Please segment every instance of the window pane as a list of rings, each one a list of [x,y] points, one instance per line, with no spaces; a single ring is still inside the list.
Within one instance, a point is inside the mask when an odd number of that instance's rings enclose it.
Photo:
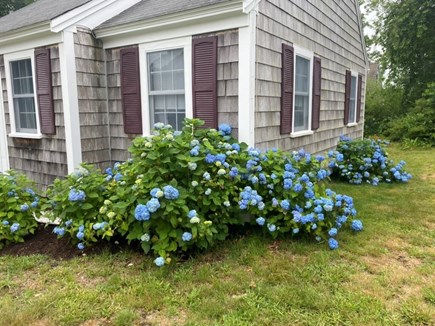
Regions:
[[[297,56],[296,57],[296,92],[301,92],[308,93],[309,91],[310,69],[310,61],[304,58]]]
[[[34,97],[28,98],[14,98],[14,105],[16,125],[16,130],[19,132],[31,132],[37,128],[36,121],[36,117],[34,103]]]
[[[295,97],[295,119],[294,130],[297,131],[307,130],[308,128],[308,116],[309,118],[308,110],[308,106],[309,96],[297,95]]]
[[[166,124],[170,124],[177,130],[181,130],[183,120],[185,116],[185,98],[184,91],[185,87],[184,80],[184,56],[183,49],[177,49],[151,53],[148,54],[150,89],[150,116],[153,124],[157,122],[162,122]],[[157,62],[159,66],[157,71]]]
[[[356,112],[356,95],[357,89],[356,91],[357,84],[357,80],[356,76],[352,76],[351,79],[351,89],[349,107],[349,117],[348,122],[351,123],[355,122]]]

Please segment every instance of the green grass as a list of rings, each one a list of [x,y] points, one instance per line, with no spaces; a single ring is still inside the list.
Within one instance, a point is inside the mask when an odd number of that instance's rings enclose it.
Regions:
[[[228,241],[212,250],[169,268],[158,269],[152,264],[152,259],[133,252],[123,252],[113,255],[106,253],[96,256],[86,256],[67,261],[57,261],[41,256],[19,257],[0,257],[0,325],[245,325],[435,325],[435,149],[404,152],[393,146],[389,154],[395,161],[402,159],[408,162],[407,169],[415,176],[409,184],[383,185],[377,187],[332,184],[331,189],[354,197],[359,217],[364,223],[365,231],[355,235],[348,231],[340,232],[340,250],[330,251],[327,244],[304,241],[263,239],[259,234],[251,233]]]

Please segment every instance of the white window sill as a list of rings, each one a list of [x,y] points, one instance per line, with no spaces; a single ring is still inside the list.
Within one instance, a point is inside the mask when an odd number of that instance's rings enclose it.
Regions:
[[[290,136],[292,138],[302,137],[304,136],[313,135],[314,133],[314,131],[308,130],[304,131],[302,131],[291,133]]]
[[[345,126],[350,127],[354,127],[358,125],[358,123],[354,122],[353,123],[349,123]]]
[[[43,135],[38,133],[39,134],[22,133],[10,133],[8,136],[12,138],[17,138],[34,139],[42,139],[43,137]]]

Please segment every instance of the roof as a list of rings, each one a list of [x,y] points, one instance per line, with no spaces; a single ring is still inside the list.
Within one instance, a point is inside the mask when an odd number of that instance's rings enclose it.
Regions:
[[[198,8],[220,3],[232,1],[234,0],[156,0],[143,0],[100,25],[95,29],[102,29],[135,22],[165,15]]]
[[[0,18],[0,33],[3,33],[17,29],[33,25],[39,23],[48,22],[57,17],[71,10],[81,6],[86,3],[92,0],[39,0],[10,14]]]

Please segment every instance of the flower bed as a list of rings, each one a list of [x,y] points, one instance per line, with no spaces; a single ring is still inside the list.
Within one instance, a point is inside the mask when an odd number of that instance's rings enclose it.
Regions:
[[[183,131],[175,133],[170,126],[155,124],[155,136],[135,138],[130,149],[133,158],[123,163],[117,163],[102,174],[86,165],[63,181],[57,180],[47,193],[50,200],[44,208],[50,209],[53,215],[61,219],[61,225],[54,231],[60,236],[68,234],[80,249],[102,239],[109,239],[116,235],[141,244],[143,252],[156,254],[156,265],[161,266],[170,263],[172,255],[195,248],[205,249],[228,237],[230,225],[247,223],[243,216],[249,214],[254,217],[251,222],[256,224],[272,237],[283,235],[295,236],[305,234],[318,240],[327,239],[331,249],[338,248],[337,235],[340,229],[348,223],[359,225],[354,230],[362,229],[362,223],[354,220],[356,213],[352,198],[325,189],[324,181],[329,175],[328,164],[322,156],[314,157],[303,150],[289,154],[275,149],[261,154],[259,150],[248,148],[231,137],[231,128],[227,125],[221,125],[219,130],[201,128],[202,121],[186,119]]]
[[[389,143],[379,140],[362,139],[352,140],[346,136],[342,136],[335,151],[328,152],[329,166],[332,170],[332,178],[346,181],[352,184],[370,183],[375,186],[382,182],[390,183],[397,182],[408,182],[413,176],[404,170],[405,161],[401,161],[396,165],[388,157],[385,147]]]
[[[5,245],[10,243],[23,242],[26,235],[34,232],[37,227],[37,223],[34,217],[34,213],[38,210],[40,199],[32,189],[33,184],[23,175],[10,171],[8,174],[0,173],[0,250]]]

